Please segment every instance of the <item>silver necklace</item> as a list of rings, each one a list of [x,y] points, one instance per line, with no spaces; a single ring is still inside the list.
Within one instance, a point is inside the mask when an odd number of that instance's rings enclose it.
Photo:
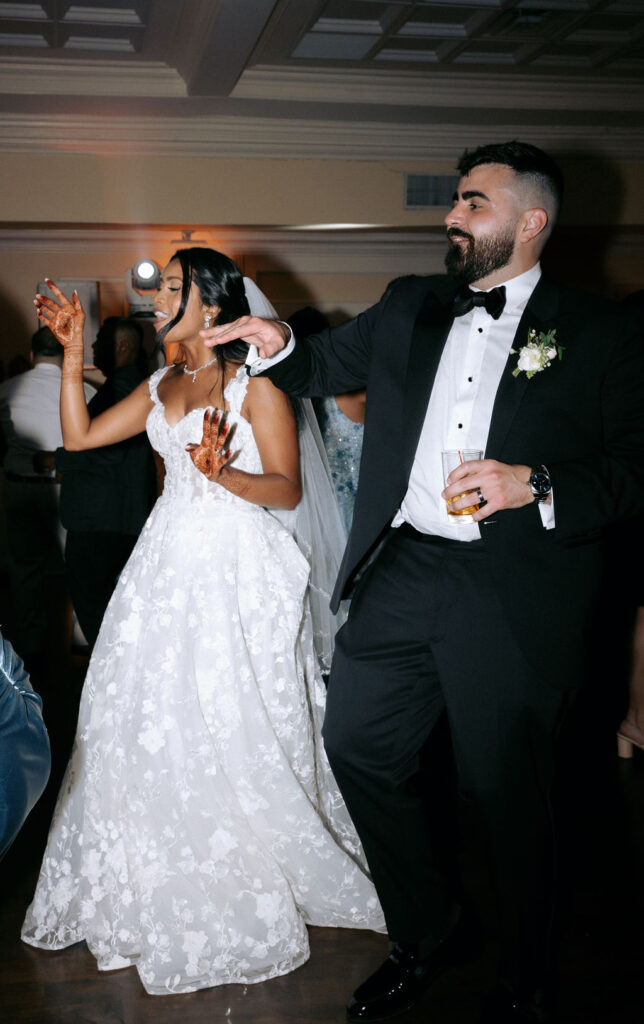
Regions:
[[[185,366],[182,368],[184,374],[191,374],[193,378],[193,383],[197,382],[196,381],[196,375],[202,370],[217,362],[217,357],[215,357],[206,363],[199,367],[195,369],[190,369]]]

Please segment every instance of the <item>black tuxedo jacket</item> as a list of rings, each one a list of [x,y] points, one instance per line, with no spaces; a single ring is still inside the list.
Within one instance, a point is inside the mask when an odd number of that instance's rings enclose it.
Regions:
[[[532,294],[518,328],[513,347],[515,351],[528,341],[528,330],[545,331],[555,327],[557,343],[565,347],[562,358],[528,380],[525,373],[513,377],[519,355],[511,352],[496,395],[485,457],[510,464],[546,465],[552,477],[556,527],[545,531],[536,502],[517,510],[502,510],[481,523],[481,531],[503,605],[527,657],[551,680],[562,686],[575,684],[581,664],[580,652],[588,626],[601,567],[601,531],[606,524],[644,511],[644,355],[634,317],[616,304],[554,285],[542,277]],[[313,336],[266,373],[274,383],[291,394],[311,397],[367,388],[364,442],[353,524],[332,601],[334,609],[376,551],[404,497],[438,364],[453,321],[449,306],[457,285],[450,277],[442,276],[401,278],[391,283],[380,302],[347,324]]]

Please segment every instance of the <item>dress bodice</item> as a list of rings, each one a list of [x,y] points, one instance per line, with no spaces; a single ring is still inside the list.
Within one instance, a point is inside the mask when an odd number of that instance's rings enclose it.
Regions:
[[[216,501],[217,506],[227,505],[246,510],[251,510],[258,507],[232,494],[216,482],[210,482],[194,465],[185,447],[190,443],[199,443],[202,438],[205,407],[191,410],[173,426],[166,421],[165,408],[158,395],[158,385],[169,367],[164,367],[152,374],[149,385],[154,407],[148,416],[146,428],[151,444],[164,460],[166,473],[162,498],[189,503],[194,508],[213,505]],[[224,397],[229,408],[227,416],[231,428],[230,443],[233,453],[233,463],[236,468],[254,474],[262,473],[261,461],[250,423],[240,414],[248,384],[248,377],[244,366],[240,366],[225,388]]]

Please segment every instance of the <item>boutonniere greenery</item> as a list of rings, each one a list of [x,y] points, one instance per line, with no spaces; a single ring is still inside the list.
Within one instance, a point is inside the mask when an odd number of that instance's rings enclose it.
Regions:
[[[528,380],[536,374],[549,367],[556,358],[562,361],[564,346],[558,344],[556,338],[556,327],[545,333],[541,332],[537,333],[535,329],[530,329],[528,333],[528,339],[526,343],[519,351],[519,358],[516,367],[513,371],[513,376],[517,376],[524,371]],[[511,349],[512,353],[516,354],[517,350]]]

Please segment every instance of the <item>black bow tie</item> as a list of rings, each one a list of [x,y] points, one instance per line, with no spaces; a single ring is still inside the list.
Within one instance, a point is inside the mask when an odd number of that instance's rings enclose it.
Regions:
[[[499,286],[487,292],[473,292],[468,286],[462,286],[452,300],[452,311],[455,317],[461,316],[467,313],[475,306],[483,306],[488,313],[495,321],[499,318],[504,308],[506,299],[506,291],[505,286]]]

